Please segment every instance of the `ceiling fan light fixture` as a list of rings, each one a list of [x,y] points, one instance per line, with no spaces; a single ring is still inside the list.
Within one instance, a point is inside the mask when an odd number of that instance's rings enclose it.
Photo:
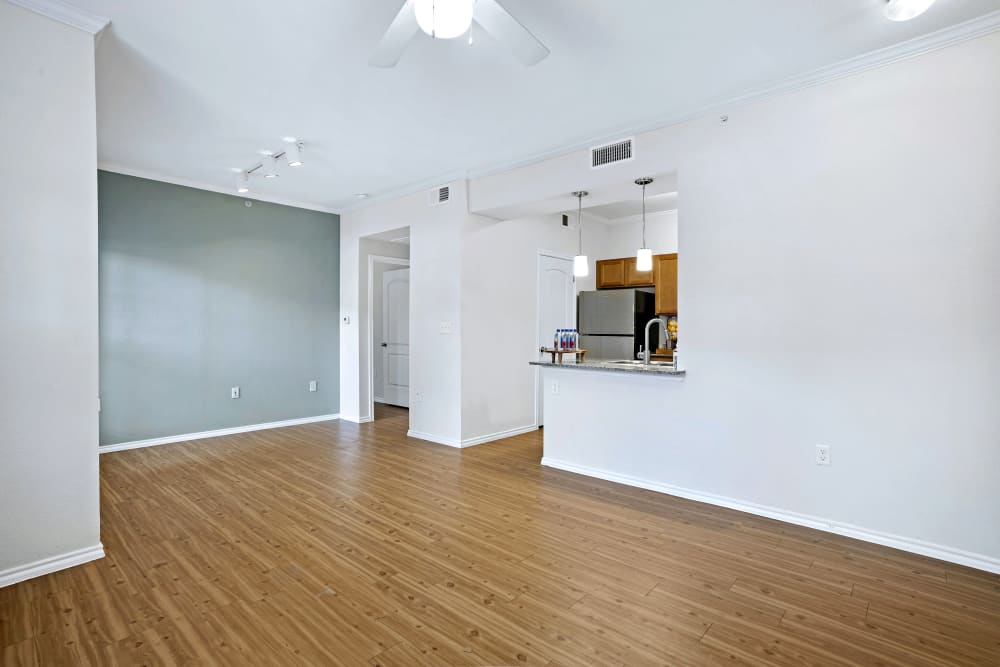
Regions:
[[[887,19],[898,22],[905,21],[915,18],[928,10],[935,0],[887,0],[884,10],[884,14]]]
[[[414,0],[413,5],[417,23],[421,30],[432,37],[440,39],[451,39],[459,37],[469,31],[472,23],[475,0]]]

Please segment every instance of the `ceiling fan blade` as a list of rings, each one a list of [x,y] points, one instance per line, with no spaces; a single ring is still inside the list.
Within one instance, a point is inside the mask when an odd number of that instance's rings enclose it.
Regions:
[[[548,56],[549,50],[526,28],[519,22],[495,0],[476,0],[474,18],[486,31],[498,41],[510,48],[516,57],[526,66],[534,65]]]
[[[369,61],[369,65],[384,68],[390,68],[396,65],[405,49],[419,29],[416,19],[412,0],[407,0],[394,19],[376,47]]]

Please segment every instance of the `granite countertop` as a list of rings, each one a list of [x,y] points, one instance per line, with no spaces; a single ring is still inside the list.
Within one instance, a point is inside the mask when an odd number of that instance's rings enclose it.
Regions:
[[[676,370],[670,365],[662,365],[654,364],[646,365],[639,363],[633,364],[619,363],[608,361],[587,361],[579,363],[554,363],[550,361],[531,361],[529,365],[544,367],[551,367],[569,370],[577,370],[646,375],[658,375],[678,377],[682,377],[687,373],[683,370]]]

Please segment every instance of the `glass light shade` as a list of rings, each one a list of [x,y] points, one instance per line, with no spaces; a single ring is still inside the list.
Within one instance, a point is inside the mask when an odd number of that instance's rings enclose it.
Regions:
[[[573,273],[575,277],[585,277],[589,275],[589,266],[588,257],[585,255],[579,255],[574,257],[573,262]]]
[[[417,22],[422,31],[435,38],[448,39],[459,37],[468,31],[472,23],[475,0],[414,0],[414,9]]]
[[[636,270],[639,272],[646,272],[651,271],[653,267],[652,258],[652,251],[648,248],[641,248],[637,250],[636,261]]]
[[[301,155],[301,150],[298,143],[289,143],[289,144],[285,151],[285,155],[287,162],[290,167],[297,167],[302,166],[303,163]]]
[[[935,0],[888,0],[884,10],[885,17],[893,21],[906,21],[914,18],[922,14],[929,9]]]

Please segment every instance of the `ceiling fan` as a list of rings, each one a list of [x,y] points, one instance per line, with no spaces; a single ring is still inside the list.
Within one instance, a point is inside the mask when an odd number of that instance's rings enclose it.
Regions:
[[[419,29],[436,39],[452,39],[467,33],[475,22],[500,43],[506,45],[525,66],[537,64],[548,55],[549,51],[542,43],[495,0],[407,0],[380,41],[369,61],[370,66],[389,68],[397,64],[403,52]]]

